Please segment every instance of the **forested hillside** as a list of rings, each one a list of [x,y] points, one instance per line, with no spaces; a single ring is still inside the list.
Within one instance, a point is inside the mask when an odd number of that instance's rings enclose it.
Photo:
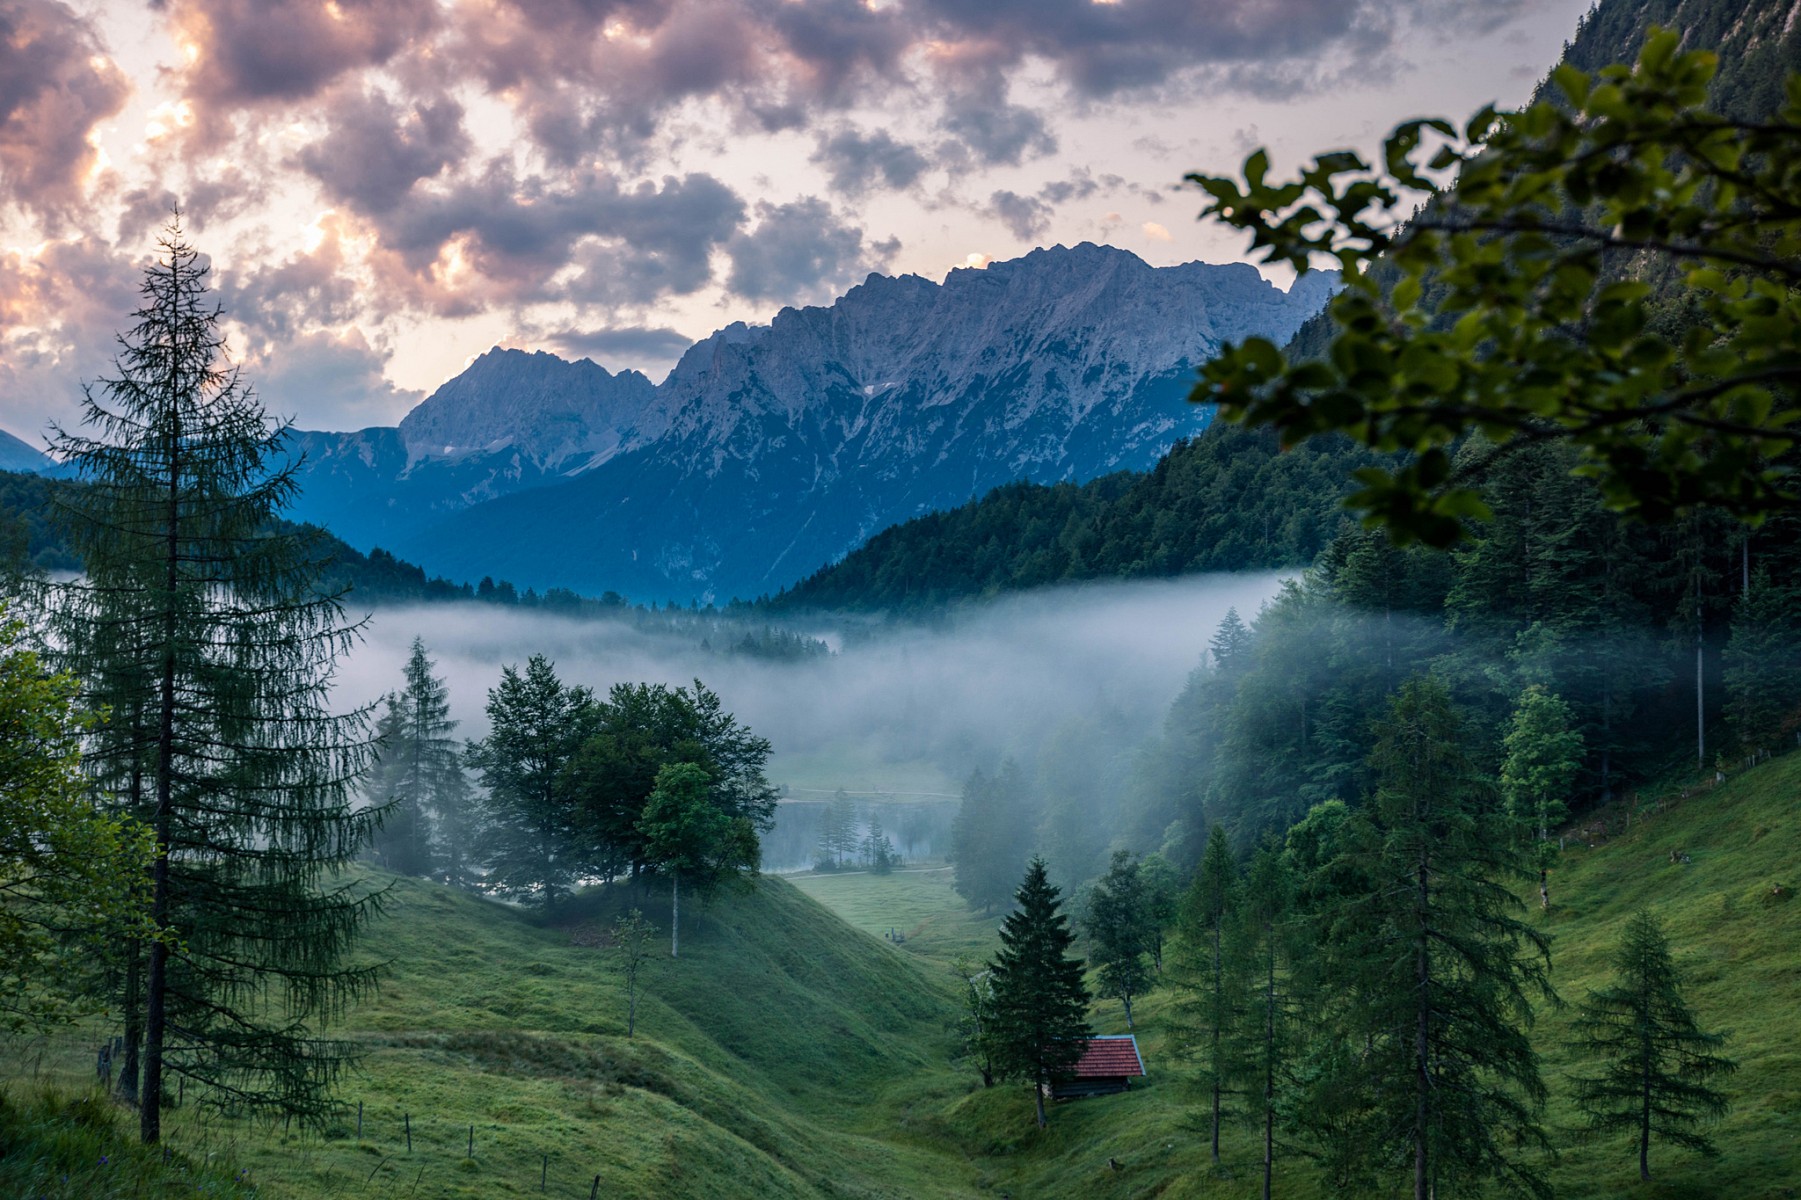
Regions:
[[[1014,483],[953,510],[924,516],[884,531],[852,553],[763,603],[772,609],[917,610],[950,601],[1058,583],[1105,578],[1156,578],[1203,571],[1231,571],[1290,566],[1309,562],[1326,546],[1343,518],[1339,509],[1350,471],[1372,459],[1347,441],[1282,452],[1272,434],[1215,424],[1198,437],[1179,444],[1148,473],[1119,472],[1082,485]]]

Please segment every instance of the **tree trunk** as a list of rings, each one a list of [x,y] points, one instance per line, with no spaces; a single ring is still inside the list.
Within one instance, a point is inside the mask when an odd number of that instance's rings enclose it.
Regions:
[[[1130,996],[1124,996],[1122,1000],[1125,1018],[1129,1029],[1134,1029],[1132,1013],[1132,1004]]]
[[[1697,754],[1699,767],[1705,770],[1704,677],[1704,617],[1701,605],[1701,587],[1699,573],[1696,575],[1696,648],[1695,671],[1697,734]]]
[[[1539,874],[1539,891],[1541,899],[1541,910],[1549,911],[1548,869],[1541,867]]]
[[[676,872],[672,871],[672,921],[671,925],[672,941],[672,958],[679,957],[679,877]]]
[[[628,1038],[635,1037],[635,1022],[636,988],[634,983],[628,987]]]
[[[1035,1096],[1036,1116],[1038,1128],[1042,1129],[1048,1126],[1044,1102],[1044,1083],[1041,1079],[1035,1082],[1034,1092]]]
[[[1221,1063],[1220,995],[1223,987],[1221,941],[1223,920],[1223,915],[1214,922],[1213,939],[1212,983],[1214,994],[1213,1026],[1211,1032],[1211,1060],[1210,1064],[1212,1101],[1211,1142],[1211,1157],[1216,1168],[1220,1162],[1220,1141],[1222,1098]]]
[[[133,938],[128,944],[128,958],[124,1002],[125,1025],[123,1058],[118,1081],[118,1093],[127,1103],[135,1105],[139,1098],[140,1046],[143,1036],[142,986],[143,982],[142,943]]]
[[[159,935],[168,930],[170,915],[170,841],[172,830],[172,808],[178,576],[180,556],[179,459],[180,430],[174,427],[175,415],[171,412],[168,507],[166,521],[164,643],[159,699],[156,763],[156,806],[152,824],[158,853],[152,871],[152,921]],[[166,1022],[168,944],[161,935],[152,943],[147,972],[143,1102],[140,1114],[140,1137],[145,1145],[159,1142],[163,1081],[163,1058]],[[172,381],[172,393],[180,395],[179,378]]]
[[[1265,935],[1271,938],[1266,963],[1266,1019],[1264,1149],[1262,1200],[1271,1200],[1273,1176],[1274,1070],[1275,1041],[1274,1032],[1275,1003],[1274,970],[1275,960],[1274,933],[1272,929]]]
[[[1416,1111],[1414,1135],[1415,1147],[1414,1200],[1430,1200],[1430,1183],[1428,1145],[1430,1122],[1430,1070],[1429,1065],[1431,982],[1428,940],[1425,933],[1430,907],[1428,863],[1422,858],[1418,868],[1418,916],[1421,928],[1416,953],[1416,976],[1418,987],[1416,1030]]]

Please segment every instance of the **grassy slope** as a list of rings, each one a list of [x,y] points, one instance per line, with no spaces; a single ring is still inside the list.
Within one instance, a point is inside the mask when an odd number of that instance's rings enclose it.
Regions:
[[[1236,1197],[1256,1194],[1255,1146],[1248,1130],[1230,1130],[1223,1172],[1211,1170],[1185,1070],[1166,1054],[1167,995],[1146,998],[1137,1028],[1152,1076],[1126,1095],[1057,1106],[1048,1132],[1033,1129],[1029,1093],[1015,1086],[981,1090],[969,1070],[949,1068],[950,958],[991,951],[996,920],[963,913],[943,871],[764,880],[751,895],[726,896],[684,921],[682,960],[658,960],[635,1038],[623,1038],[623,997],[601,954],[570,935],[606,922],[623,897],[584,897],[558,929],[541,928],[511,910],[413,880],[396,882],[391,917],[377,926],[368,946],[395,964],[379,998],[357,1009],[348,1030],[370,1053],[342,1093],[353,1107],[336,1136],[321,1141],[225,1120],[202,1125],[191,1108],[173,1114],[173,1144],[230,1177],[243,1168],[267,1197],[376,1196],[465,1197],[537,1194],[539,1168],[549,1155],[549,1195],[586,1196],[596,1173],[607,1196],[828,1196]],[[1600,982],[1622,923],[1642,904],[1658,909],[1693,976],[1690,995],[1706,1026],[1733,1029],[1735,1111],[1715,1131],[1724,1154],[1711,1162],[1667,1151],[1654,1154],[1657,1182],[1640,1189],[1625,1140],[1569,1146],[1552,1176],[1564,1198],[1631,1192],[1648,1198],[1785,1197],[1801,1178],[1801,1053],[1795,1046],[1797,984],[1801,984],[1801,907],[1770,892],[1801,885],[1801,754],[1636,820],[1631,832],[1594,848],[1572,848],[1554,878],[1557,983],[1568,1000]],[[1567,1012],[1546,1014],[1539,1027],[1558,1129],[1569,1122]],[[0,1158],[0,1194],[102,1195],[89,1180],[19,1190],[16,1156]],[[1280,1196],[1326,1195],[1298,1163],[1277,1181]],[[1101,1004],[1093,1015],[1100,1032],[1124,1031],[1117,1004]],[[49,1060],[77,1083],[83,1055],[72,1046]],[[667,900],[654,896],[643,907],[666,929]],[[412,1114],[414,1151],[404,1152],[402,1114]],[[878,939],[891,926],[908,934],[899,949]],[[354,1104],[364,1102],[364,1138],[354,1137]],[[91,1158],[105,1137],[72,1151]],[[477,1154],[463,1158],[471,1123]]]
[[[1546,1118],[1563,1156],[1550,1175],[1560,1197],[1630,1194],[1660,1200],[1730,1197],[1770,1200],[1801,1195],[1801,903],[1771,894],[1775,883],[1790,897],[1801,883],[1801,753],[1761,765],[1715,790],[1665,800],[1629,831],[1593,848],[1572,846],[1553,878],[1555,981],[1565,1001],[1577,1001],[1609,976],[1608,962],[1627,918],[1647,905],[1665,920],[1680,962],[1690,971],[1689,997],[1705,1028],[1732,1030],[1728,1052],[1741,1067],[1726,1083],[1735,1108],[1712,1132],[1723,1153],[1714,1161],[1653,1146],[1653,1183],[1638,1185],[1634,1149],[1625,1137],[1580,1145],[1572,1135],[1569,1075],[1589,1068],[1565,1046],[1574,1005],[1542,1015],[1536,1034],[1553,1100]],[[1201,1111],[1184,1069],[1165,1053],[1168,995],[1155,993],[1137,1006],[1138,1033],[1151,1076],[1127,1095],[1059,1105],[1043,1135],[1032,1129],[1029,1094],[1013,1087],[971,1092],[946,1112],[943,1128],[1015,1193],[1045,1200],[1110,1197],[1248,1197],[1258,1194],[1258,1145],[1243,1127],[1229,1131],[1222,1172],[1209,1164]],[[877,905],[851,878],[809,886],[822,900],[852,917]],[[1280,1197],[1323,1197],[1327,1194],[1304,1165],[1293,1163],[1276,1180]],[[1125,1032],[1117,1004],[1103,1003],[1092,1014],[1097,1031]],[[923,936],[905,948],[934,954],[941,944]],[[943,915],[925,921],[926,932],[955,918]]]
[[[685,903],[681,960],[654,963],[634,1040],[625,1039],[623,990],[600,951],[578,944],[569,928],[543,929],[509,909],[416,881],[395,881],[389,918],[376,923],[366,947],[394,964],[378,997],[357,1007],[344,1030],[368,1050],[360,1072],[340,1089],[351,1108],[335,1135],[320,1141],[235,1121],[200,1122],[192,1108],[172,1114],[172,1143],[245,1168],[267,1197],[361,1196],[476,1197],[537,1194],[545,1154],[549,1156],[549,1195],[586,1196],[597,1173],[605,1196],[711,1196],[882,1197],[968,1195],[975,1173],[912,1129],[914,1110],[939,1111],[961,1084],[946,1070],[949,986],[938,973],[873,938],[852,936],[826,911],[776,879],[706,906]],[[623,897],[583,898],[567,916],[576,928],[605,924]],[[79,1082],[80,1050],[56,1055],[65,1083]],[[646,914],[667,931],[667,897],[645,901]],[[411,1114],[413,1153],[404,1152],[404,1114]],[[355,1104],[364,1104],[363,1138],[355,1138]],[[465,1159],[470,1124],[475,1126],[476,1156]]]

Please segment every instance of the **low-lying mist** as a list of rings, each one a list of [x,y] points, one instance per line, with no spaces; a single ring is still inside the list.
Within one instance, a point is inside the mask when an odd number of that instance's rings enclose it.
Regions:
[[[793,630],[823,639],[839,651],[830,657],[779,662],[709,649],[694,637],[644,629],[627,620],[578,619],[496,606],[457,604],[378,609],[362,644],[339,668],[338,704],[370,703],[398,686],[413,637],[421,637],[447,685],[459,735],[475,739],[486,733],[485,699],[503,668],[539,652],[554,661],[559,678],[603,693],[615,683],[647,681],[679,685],[700,677],[744,724],[774,744],[769,776],[796,800],[822,799],[834,789],[941,801],[952,797],[971,768],[991,768],[1007,755],[1035,758],[1042,741],[1072,714],[1109,709],[1120,727],[1149,732],[1159,724],[1230,607],[1249,620],[1278,589],[1282,575],[1263,573],[1059,588],[1006,597],[936,616],[928,623],[820,619],[791,623]],[[800,864],[770,861],[773,869]]]

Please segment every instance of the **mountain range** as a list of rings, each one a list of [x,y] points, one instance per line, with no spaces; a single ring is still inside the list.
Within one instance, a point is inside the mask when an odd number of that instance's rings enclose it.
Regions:
[[[1178,441],[1202,431],[1211,413],[1186,401],[1195,368],[1225,342],[1259,334],[1282,342],[1323,306],[1336,280],[1315,272],[1284,292],[1246,264],[1152,267],[1125,251],[1086,243],[949,273],[942,285],[915,275],[872,276],[828,307],[784,308],[768,326],[729,325],[690,347],[660,384],[637,372],[499,347],[480,356],[392,427],[292,434],[301,490],[287,516],[320,524],[361,551],[380,546],[450,579],[507,578],[521,586],[621,593],[637,601],[712,602],[773,592],[851,551],[876,532],[912,517],[953,507],[1010,481],[1080,482],[1117,470],[1150,468]],[[55,464],[17,439],[0,436],[0,464],[38,472]]]

